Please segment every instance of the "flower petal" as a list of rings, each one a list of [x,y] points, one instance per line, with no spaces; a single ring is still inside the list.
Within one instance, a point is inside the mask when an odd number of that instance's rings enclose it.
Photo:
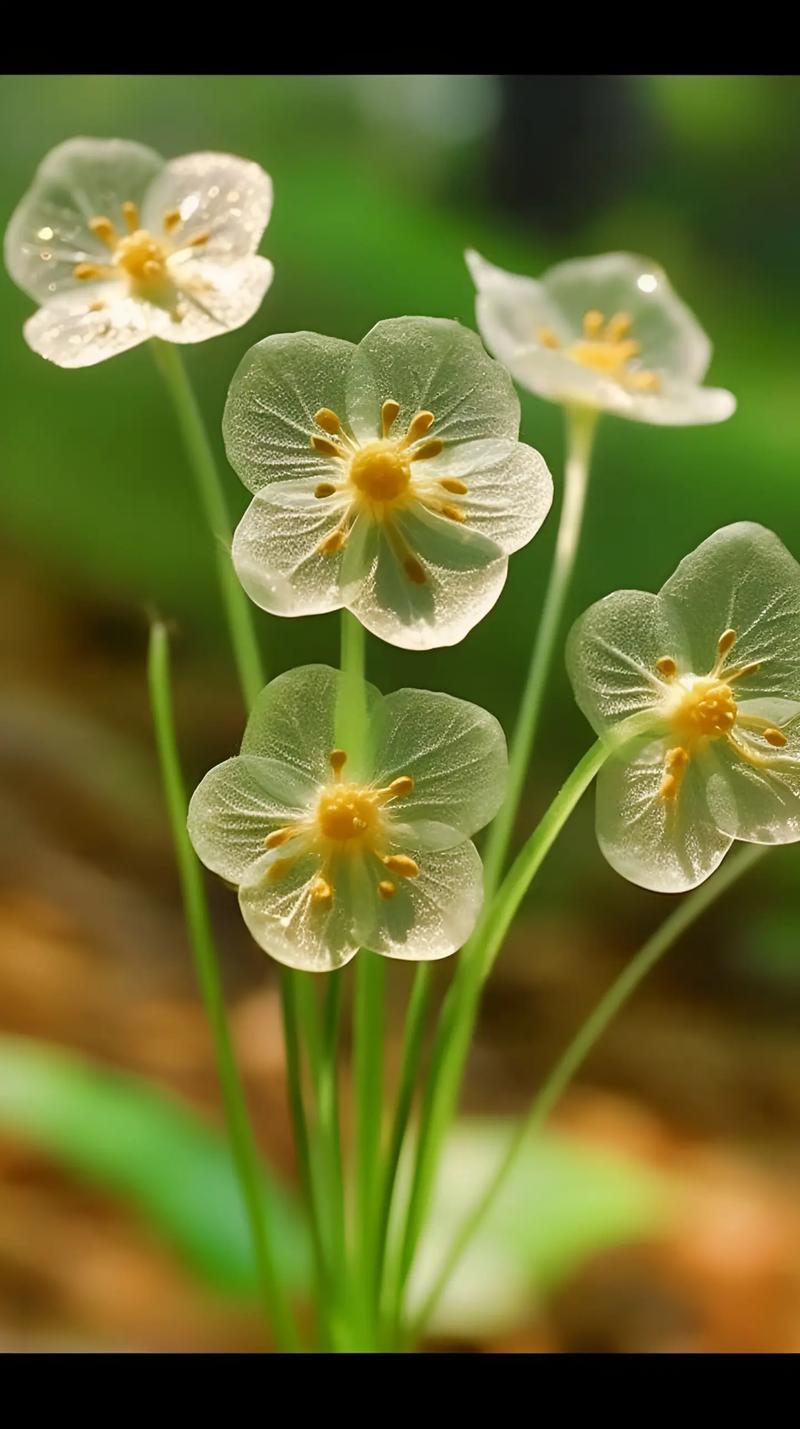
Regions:
[[[510,370],[521,384],[544,398],[562,403],[579,403],[627,419],[663,426],[712,424],[725,420],[736,410],[736,398],[725,389],[709,388],[665,378],[656,393],[638,393],[580,363],[566,354],[543,346],[530,346],[512,351],[508,359]]]
[[[720,831],[709,808],[706,784],[707,770],[705,760],[694,758],[688,763],[677,798],[671,801],[658,797],[663,778],[666,747],[665,740],[648,740],[635,749],[610,758],[597,777],[596,808],[597,838],[604,856],[618,873],[638,886],[658,892],[675,893],[686,891],[705,881],[722,860],[734,839]]]
[[[273,679],[256,699],[249,717],[241,748],[242,753],[271,759],[286,766],[296,775],[307,782],[310,796],[331,778],[329,755],[335,747],[335,711],[342,676],[338,670],[319,664],[295,668]],[[382,696],[372,685],[365,684],[368,715]]]
[[[622,311],[632,317],[632,334],[642,346],[641,365],[688,383],[699,383],[707,370],[711,355],[711,345],[707,336],[691,312],[673,290],[662,268],[647,257],[626,253],[610,253],[599,256],[563,262],[546,271],[541,281],[550,299],[576,338],[581,335],[584,314],[590,310],[601,311],[607,319]]]
[[[635,713],[650,708],[668,691],[656,669],[656,662],[662,657],[672,657],[684,668],[689,668],[689,648],[679,615],[669,603],[649,592],[624,590],[616,592],[593,604],[572,626],[566,645],[566,663],[577,703],[597,734]]]
[[[800,698],[800,566],[774,533],[755,523],[740,522],[718,530],[682,561],[659,594],[675,608],[688,636],[691,667],[697,674],[709,670],[715,662],[718,637],[728,628],[737,631],[737,640],[727,660],[728,668],[758,662],[760,669],[736,685],[737,698]]]
[[[255,256],[228,263],[214,262],[209,258],[195,259],[178,267],[170,260],[169,272],[178,290],[177,320],[171,319],[160,335],[167,340],[177,343],[196,343],[238,328],[245,324],[258,309],[274,275],[273,263],[263,257]]]
[[[142,226],[157,235],[164,233],[164,215],[178,210],[182,221],[169,231],[174,246],[208,232],[210,238],[203,246],[203,254],[223,263],[247,257],[255,253],[270,216],[272,205],[272,183],[268,174],[256,163],[224,153],[203,152],[184,156],[168,162],[149,188],[142,210]]]
[[[474,250],[466,250],[465,259],[476,287],[476,319],[482,337],[489,350],[505,365],[514,372],[513,359],[516,354],[536,343],[537,334],[542,329],[550,329],[561,341],[570,342],[572,332],[544,285],[533,278],[509,272],[490,263]]]
[[[229,461],[245,485],[254,493],[268,483],[306,476],[321,481],[335,477],[341,465],[333,459],[320,455],[311,448],[311,435],[324,435],[313,419],[320,409],[329,408],[345,419],[345,379],[355,350],[352,343],[308,332],[272,335],[248,350],[232,379],[223,419],[223,432]]]
[[[139,144],[115,139],[74,138],[54,148],[39,166],[33,184],[13,214],[5,236],[5,261],[14,282],[41,302],[48,303],[58,293],[86,287],[85,280],[74,279],[73,269],[81,262],[108,263],[109,250],[87,226],[91,217],[106,216],[122,229],[121,204],[126,201],[141,204],[148,187],[165,163],[156,152]]]
[[[448,447],[436,458],[412,464],[412,478],[416,490],[458,506],[464,513],[466,524],[494,542],[507,555],[528,543],[540,528],[551,507],[553,495],[553,479],[543,458],[533,447],[504,439],[487,439],[460,443]],[[448,478],[461,480],[469,489],[455,501],[438,483]]]
[[[207,773],[191,797],[187,819],[189,835],[199,858],[211,870],[232,883],[239,884],[245,879],[250,869],[265,856],[265,837],[274,830],[296,822],[307,814],[309,787],[308,781],[270,759],[250,755],[230,758]]]
[[[507,771],[507,752],[504,732],[496,718],[481,707],[444,693],[403,688],[384,698],[375,708],[370,729],[377,784],[387,785],[403,774],[414,778],[414,791],[405,799],[391,802],[392,817],[413,824],[426,819],[461,830],[462,836],[475,833],[492,819],[503,801]]]
[[[437,960],[450,955],[464,945],[474,929],[483,901],[483,870],[479,855],[472,842],[463,841],[456,846],[429,853],[414,846],[404,846],[402,851],[418,858],[419,872],[417,877],[397,879],[395,896],[384,902],[377,894],[377,881],[387,873],[375,859],[373,866],[372,904],[362,915],[358,928],[362,945],[385,956],[410,961]]]
[[[344,966],[358,951],[360,941],[355,932],[356,909],[364,902],[365,873],[362,858],[343,860],[337,874],[333,899],[328,909],[312,899],[314,881],[321,873],[320,857],[310,853],[300,857],[279,879],[270,876],[270,869],[275,860],[269,855],[251,869],[248,878],[239,888],[239,904],[245,922],[255,941],[269,954],[284,965],[310,972],[329,972]]]
[[[92,284],[91,288],[63,295],[39,309],[24,325],[24,335],[30,347],[41,356],[63,368],[79,368],[94,365],[138,345],[154,336],[165,337],[171,320],[167,313],[151,304],[121,295],[118,284]],[[100,310],[91,310],[94,302],[105,303]]]
[[[345,494],[319,499],[314,496],[316,482],[303,479],[298,481],[277,482],[262,488],[245,513],[233,537],[232,556],[238,577],[248,594],[261,608],[282,616],[298,616],[334,610],[342,606],[341,583],[346,549],[327,554],[320,552],[321,543],[337,529],[349,507],[349,497]],[[360,533],[353,532],[348,541],[358,540]]]
[[[430,410],[435,420],[425,437],[439,437],[449,443],[493,436],[517,440],[521,413],[510,375],[487,354],[477,335],[453,320],[424,317],[404,317],[378,322],[362,340],[354,357],[347,384],[347,413],[354,432],[361,442],[374,439],[381,431],[381,407],[388,398],[401,404],[392,432],[403,432],[418,411]]]
[[[800,703],[778,700],[743,701],[739,707],[739,720],[734,732],[736,740],[757,762],[749,763],[727,741],[716,741],[710,750],[715,768],[708,781],[709,804],[719,827],[737,839],[760,844],[782,844],[800,840]],[[771,748],[744,724],[748,716],[759,716],[780,729],[787,741],[783,748]]]

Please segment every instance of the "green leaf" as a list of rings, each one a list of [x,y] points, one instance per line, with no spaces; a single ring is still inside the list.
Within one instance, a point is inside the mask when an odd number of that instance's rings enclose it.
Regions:
[[[547,1134],[527,1144],[455,1270],[430,1325],[440,1333],[472,1335],[501,1333],[531,1318],[537,1305],[600,1251],[640,1240],[658,1228],[662,1205],[660,1178],[612,1152],[582,1146],[561,1135]],[[463,1217],[477,1202],[502,1158],[514,1125],[505,1120],[472,1119],[458,1123],[445,1148],[432,1214],[420,1248],[412,1282],[412,1303],[421,1306]]]
[[[218,1291],[254,1297],[257,1291],[248,1225],[226,1140],[195,1113],[171,1095],[135,1076],[101,1067],[75,1055],[22,1038],[0,1037],[0,1129],[20,1134],[81,1177],[122,1197]],[[264,1171],[263,1194],[271,1215],[278,1220],[275,1239],[279,1254],[278,1272],[292,1292],[304,1293],[310,1278],[310,1253],[305,1225],[285,1188]]]

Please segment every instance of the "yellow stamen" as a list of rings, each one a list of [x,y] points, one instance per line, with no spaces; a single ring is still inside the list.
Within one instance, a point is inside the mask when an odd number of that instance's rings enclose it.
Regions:
[[[429,459],[438,456],[444,448],[444,441],[440,438],[434,438],[427,442],[414,453],[413,458],[415,462]]]
[[[395,501],[406,493],[410,480],[410,468],[408,459],[401,450],[403,443],[395,444],[384,440],[370,443],[359,450],[350,462],[348,474],[350,482],[367,500],[381,506]]]
[[[89,262],[85,262],[76,265],[73,270],[73,276],[79,280],[90,280],[102,277],[104,270],[97,265]]]
[[[163,223],[164,230],[168,233],[172,232],[182,223],[180,209],[174,208],[169,210],[164,214]]]
[[[647,370],[630,373],[627,380],[630,386],[638,391],[654,393],[660,391],[661,387],[661,380],[657,373]]]
[[[604,335],[606,339],[611,342],[620,342],[629,332],[633,324],[633,319],[630,314],[623,312],[619,312],[612,317],[607,324]]]
[[[324,482],[317,485],[314,491],[315,497],[322,499],[330,496],[336,493],[338,487],[334,484],[329,482]]]
[[[419,867],[415,860],[409,856],[401,854],[385,856],[383,862],[389,870],[403,877],[416,877],[419,873]]]
[[[415,415],[410,424],[401,445],[407,446],[424,436],[434,422],[434,414],[424,409]]]
[[[668,751],[665,759],[664,774],[659,791],[659,797],[668,802],[672,802],[677,798],[689,761],[689,754],[685,748],[678,746]]]
[[[267,879],[271,882],[276,882],[281,880],[294,867],[296,860],[292,858],[278,858],[270,866],[267,873]]]
[[[383,438],[387,437],[390,430],[400,410],[400,404],[392,399],[384,401],[381,410],[381,426]]]
[[[419,560],[412,556],[407,556],[403,562],[403,567],[406,574],[411,581],[416,584],[422,584],[426,583],[427,577],[424,569]]]
[[[322,407],[314,416],[314,422],[320,426],[331,435],[335,435],[341,431],[341,421],[335,412],[328,408]]]
[[[332,904],[333,898],[333,888],[326,878],[319,876],[315,880],[312,886],[310,895],[313,903],[319,906],[328,907]]]
[[[387,880],[383,880],[378,883],[378,893],[382,900],[387,901],[391,900],[395,895],[397,890],[396,885]]]
[[[561,344],[555,332],[551,328],[543,327],[537,331],[537,337],[540,344],[548,348],[555,349],[559,348]]]
[[[337,528],[332,534],[325,538],[318,548],[321,553],[326,554],[334,554],[341,550],[346,543],[347,536],[345,531],[341,528]]]
[[[728,653],[735,643],[737,638],[737,633],[733,628],[729,628],[722,633],[717,643],[717,648],[719,656],[723,657]]]
[[[441,508],[441,514],[449,519],[462,524],[466,519],[465,513],[462,509],[450,504],[443,504]]]
[[[271,832],[264,840],[264,846],[268,850],[278,847],[287,842],[293,835],[293,829],[286,827]]]
[[[122,214],[129,232],[133,233],[140,228],[140,222],[138,206],[133,201],[124,201],[121,206]]]
[[[88,312],[97,312],[105,309],[107,305],[104,300],[97,300],[89,305]]]
[[[674,679],[678,671],[677,663],[673,657],[667,656],[659,658],[656,662],[656,669],[663,678],[670,681]]]
[[[343,454],[341,447],[339,445],[325,437],[315,435],[311,437],[311,445],[319,454],[341,458]]]
[[[583,321],[583,333],[586,338],[592,340],[600,337],[604,324],[604,316],[599,310],[589,310],[584,314]]]
[[[163,270],[163,265],[159,260],[151,258],[145,260],[142,266],[143,277],[152,279],[160,275]]]
[[[334,749],[329,756],[329,764],[335,775],[339,775],[347,761],[347,751],[340,749]]]
[[[118,237],[117,231],[114,225],[110,219],[101,215],[93,217],[89,221],[88,226],[93,233],[103,242],[113,249],[117,241]]]
[[[764,731],[763,737],[769,745],[775,748],[781,748],[785,747],[788,741],[785,735],[778,729],[771,727]]]
[[[755,661],[744,665],[732,671],[725,671],[725,677],[728,684],[740,679],[745,678],[760,671],[761,667],[761,662]]]
[[[411,793],[414,788],[414,781],[413,776],[403,775],[392,781],[386,792],[389,798],[403,797]]]
[[[465,495],[468,491],[467,485],[461,480],[453,478],[443,478],[439,483],[443,489],[452,494]]]
[[[210,231],[205,230],[193,236],[187,240],[187,246],[192,247],[198,247],[207,244],[211,236]]]

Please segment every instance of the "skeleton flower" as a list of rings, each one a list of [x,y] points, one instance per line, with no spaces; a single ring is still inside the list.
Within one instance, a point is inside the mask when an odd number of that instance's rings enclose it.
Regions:
[[[649,259],[619,252],[555,265],[540,280],[505,272],[469,249],[465,256],[477,289],[476,312],[478,325],[487,347],[508,367],[520,384],[545,399],[603,410],[625,418],[661,425],[694,425],[723,421],[735,411],[735,398],[727,390],[701,387],[711,356],[711,344],[691,312],[674,293],[663,270]]]
[[[612,754],[597,778],[597,831],[602,850],[614,869],[636,884],[657,891],[678,892],[701,884],[720,863],[734,839],[764,845],[800,840],[800,567],[775,535],[756,524],[740,523],[718,530],[683,561],[658,594],[622,590],[596,603],[577,621],[568,639],[567,664],[579,706],[599,734],[642,710],[652,714],[650,730]]]
[[[23,329],[30,347],[63,368],[92,365],[154,337],[177,343],[198,342],[242,325],[255,313],[272,278],[272,263],[255,253],[269,217],[272,200],[271,178],[256,164],[224,153],[197,153],[166,162],[155,151],[128,141],[76,138],[59,145],[43,160],[32,185],[13,215],[5,239],[6,265],[15,282],[42,305]]]
[[[508,373],[485,353],[478,336],[452,321],[421,316],[379,322],[358,345],[308,332],[270,336],[248,351],[233,379],[222,424],[229,458],[244,484],[256,494],[235,534],[232,557],[242,584],[257,605],[279,615],[298,616],[346,607],[371,631],[394,645],[422,649],[457,643],[495,604],[505,581],[509,554],[527,543],[541,526],[552,501],[552,478],[541,455],[518,441],[520,406]]]
[[[469,837],[493,817],[503,797],[506,768],[506,741],[495,718],[476,706],[444,694],[405,689],[384,698],[372,686],[366,686],[368,725],[361,747],[341,748],[336,743],[336,711],[341,675],[328,667],[313,664],[278,676],[263,690],[251,713],[239,755],[209,771],[192,797],[188,819],[189,834],[200,858],[209,868],[237,887],[241,911],[253,938],[272,956],[286,965],[313,971],[329,971],[347,963],[361,946],[398,959],[425,960],[442,958],[462,946],[475,926],[483,895],[481,861]]]

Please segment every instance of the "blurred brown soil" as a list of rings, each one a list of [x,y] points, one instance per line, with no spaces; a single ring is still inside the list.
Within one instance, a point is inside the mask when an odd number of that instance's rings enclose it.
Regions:
[[[220,1111],[208,1035],[193,979],[150,737],[144,675],[145,620],[111,605],[85,607],[53,586],[40,586],[9,559],[0,578],[0,599],[15,615],[0,632],[0,667],[5,693],[0,712],[0,1029],[68,1047],[173,1089],[217,1123]],[[800,1351],[800,1049],[796,1020],[767,1002],[752,1008],[735,990],[697,991],[678,957],[651,979],[604,1038],[556,1119],[564,1132],[662,1169],[670,1184],[670,1223],[654,1242],[599,1256],[556,1295],[536,1322],[499,1341],[440,1347],[509,1351],[722,1352]],[[208,1294],[138,1219],[109,1197],[81,1184],[19,1138],[0,1137],[0,1350],[257,1350],[263,1339],[254,1313]],[[631,949],[606,943],[579,910],[567,918],[532,914],[515,932],[489,989],[471,1063],[467,1104],[472,1111],[518,1111]],[[275,1167],[291,1178],[294,1160],[286,1115],[279,1007],[273,970],[246,938],[231,894],[217,885],[211,890],[236,1041],[262,1146]],[[233,681],[213,680],[182,653],[178,639],[175,698],[190,778],[237,747],[241,725]],[[408,983],[407,969],[391,968],[396,1029]]]

